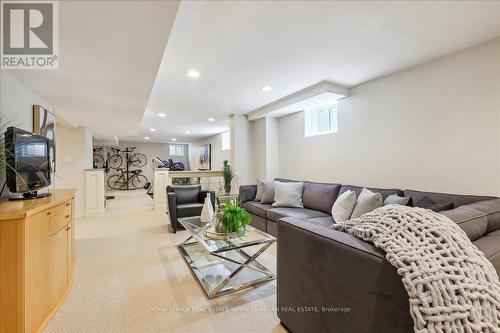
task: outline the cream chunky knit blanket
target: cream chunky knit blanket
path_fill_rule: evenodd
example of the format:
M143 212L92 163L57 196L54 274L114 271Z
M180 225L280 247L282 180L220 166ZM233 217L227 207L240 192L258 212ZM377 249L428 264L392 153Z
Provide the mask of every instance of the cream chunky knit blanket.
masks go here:
M500 332L500 284L498 276L491 262L471 242L458 225L446 217L426 209L408 207L397 205L389 205L377 209L358 218L333 225L334 229L346 232L371 243L386 252L386 258L396 269L402 280L409 297L410 311L414 321L414 329L416 333L433 332L478 332L485 333Z

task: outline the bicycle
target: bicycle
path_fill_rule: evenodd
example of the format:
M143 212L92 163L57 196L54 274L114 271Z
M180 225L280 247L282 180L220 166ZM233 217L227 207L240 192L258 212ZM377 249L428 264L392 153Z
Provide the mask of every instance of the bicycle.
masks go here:
M144 154L140 153L132 153L137 147L128 147L122 151L121 149L112 147L111 149L114 153L108 160L108 164L110 168L115 169L119 169L124 162L123 158L122 153L125 153L125 156L127 165L131 165L135 167L140 168L144 167L147 163L147 158Z
M118 175L113 175L109 177L107 183L109 188L116 190L120 190L137 189L144 188L148 182L147 176L141 175L142 170L138 169L139 170L125 171L120 168L116 169L122 173Z
M98 148L93 148L93 165L94 169L100 169L105 167L105 160L103 155L98 153L102 151L103 147L96 147Z

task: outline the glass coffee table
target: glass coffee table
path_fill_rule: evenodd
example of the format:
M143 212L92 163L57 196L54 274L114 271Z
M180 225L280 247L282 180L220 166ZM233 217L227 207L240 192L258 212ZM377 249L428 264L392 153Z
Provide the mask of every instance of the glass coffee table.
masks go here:
M263 282L275 279L275 274L258 261L257 257L261 254L275 242L276 238L251 226L247 226L245 234L241 237L236 237L228 239L213 239L206 236L204 231L212 225L208 223L201 223L200 217L189 217L177 219L192 236L177 246L209 298L215 297L247 288Z

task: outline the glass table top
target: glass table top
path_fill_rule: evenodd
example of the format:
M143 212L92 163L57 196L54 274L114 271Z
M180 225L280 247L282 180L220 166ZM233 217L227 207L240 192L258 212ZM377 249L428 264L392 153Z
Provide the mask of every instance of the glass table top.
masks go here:
M216 253L265 243L274 242L276 238L262 231L257 229L250 225L246 227L244 235L238 238L238 236L226 239L213 239L206 236L204 231L212 226L213 222L209 223L202 223L199 216L193 217L179 218L178 220L184 227L207 251Z

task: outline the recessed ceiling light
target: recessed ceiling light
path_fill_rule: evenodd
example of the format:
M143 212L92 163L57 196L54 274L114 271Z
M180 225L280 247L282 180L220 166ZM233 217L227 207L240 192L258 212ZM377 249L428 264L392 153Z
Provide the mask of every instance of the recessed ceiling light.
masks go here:
M144 137L145 140L149 140L149 137L145 136L147 137Z
M215 118L208 118L208 121L212 122L215 121Z
M158 116L161 117L166 117L166 114L164 113L159 113Z
M186 129L185 134L190 134L191 133L188 129L187 131Z
M194 70L189 70L187 73L188 76L192 78L197 78L201 75L200 74L198 71Z
M261 91L267 92L272 90L273 89L269 86L263 86L259 89L261 89Z
M157 130L154 128L150 128L149 131L154 132Z
M176 141L176 138L173 138L170 140L175 141Z

